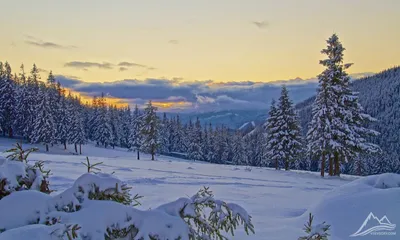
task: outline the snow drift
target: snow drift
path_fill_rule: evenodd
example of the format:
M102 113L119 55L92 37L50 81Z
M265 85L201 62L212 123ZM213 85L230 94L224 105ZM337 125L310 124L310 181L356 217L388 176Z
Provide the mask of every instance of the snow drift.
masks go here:
M329 192L315 205L308 210L303 216L307 216L311 212L315 217L317 222L325 221L331 225L331 239L355 239L350 235L362 230L367 230L380 224L384 221L388 221L391 224L400 224L400 174L385 173L387 174L375 175L361 178L337 188ZM363 240L384 238L385 239L399 239L395 234L397 229L393 230L385 230L373 232L361 237ZM378 235L385 234L385 236Z

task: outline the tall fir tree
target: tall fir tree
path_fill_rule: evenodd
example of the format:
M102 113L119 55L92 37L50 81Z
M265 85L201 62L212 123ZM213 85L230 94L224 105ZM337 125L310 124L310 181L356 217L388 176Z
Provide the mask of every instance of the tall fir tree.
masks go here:
M266 123L264 126L266 133L266 147L265 162L261 165L270 167L274 166L276 170L280 168L280 166L279 162L280 156L278 152L278 143L279 145L278 139L279 133L278 120L277 109L275 100L272 100L271 105L269 111L268 118Z
M98 100L98 108L97 115L94 122L95 126L94 139L106 148L110 145L112 144L112 128L110 122L111 121L110 112L107 106L105 97L103 92L101 96Z
M340 162L347 162L357 158L358 154L364 152L379 152L379 146L367 142L367 136L372 136L378 133L363 126L374 119L368 115L363 113L363 107L359 104L357 94L353 93L350 88L350 78L345 71L353 64L343 64L343 53L345 49L342 45L337 35L333 34L327 41L327 47L320 52L328 57L320 62L326 69L318 76L319 84L318 93L313 108L313 116L307 136L309 144L309 151L312 155L321 156L321 176L324 176L325 162L326 156L329 156L329 165L328 167L329 175L340 175Z
M233 151L232 159L232 163L235 165L246 165L248 164L247 159L245 146L244 141L244 139L241 132L240 131L236 131L234 137L233 135L232 143L233 141L232 148L232 153Z
M271 150L283 163L285 170L289 170L291 163L300 158L303 150L301 134L300 128L297 115L293 107L293 104L289 98L287 87L283 86L276 111L273 125L276 131L273 136L273 140L277 144L273 146Z
M202 158L203 153L202 152L202 148L201 144L203 139L202 138L201 124L199 119L197 118L196 122L195 122L194 126L191 127L189 132L188 133L190 142L188 144L188 158L192 160L201 160Z
M18 87L16 90L15 104L14 113L15 114L14 121L13 125L16 132L19 136L26 137L24 133L24 129L26 124L27 124L27 119L29 118L29 114L28 110L29 106L27 95L28 90L28 86L24 68L24 67L23 63L20 68L19 81Z
M64 149L67 149L68 136L71 126L73 115L74 113L69 105L65 96L65 90L60 88L62 87L59 84L57 88L58 95L57 104L52 105L58 109L54 111L55 115L56 113L55 118L57 128L57 132L56 137L59 142L64 145ZM68 99L72 98L71 94L69 94Z
M121 128L121 145L129 149L130 148L129 139L131 128L132 118L131 114L131 110L129 106L128 106L120 110Z
M86 143L86 138L84 129L83 116L83 109L78 98L73 98L70 94L66 102L68 107L68 112L71 116L69 126L70 124L70 126L67 137L68 139L68 143L73 144L74 144L75 152L78 153L78 145L79 147L79 154L82 154L82 145Z
M151 101L149 101L145 109L144 108L143 125L142 131L143 137L143 143L142 148L147 152L151 154L151 160L155 160L155 155L159 146L159 121L158 117L156 113L157 109L157 107L153 106Z
M137 160L140 160L140 151L142 147L143 143L143 137L142 133L143 123L143 116L140 112L138 106L136 105L133 113L131 127L130 135L129 139L129 143L131 150L136 150L137 154Z
M11 70L11 66L7 62L3 65L0 61L0 126L4 135L8 134L9 138L13 136L13 130L12 128L14 124L14 120L15 114L14 115L15 101L15 83L13 79L13 75Z
M55 131L56 127L52 113L49 93L44 84L41 84L39 90L39 95L38 97L39 101L36 107L36 112L34 124L34 128L32 134L32 142L37 143L43 143L46 147L46 151L49 151L49 144L54 144L56 141Z

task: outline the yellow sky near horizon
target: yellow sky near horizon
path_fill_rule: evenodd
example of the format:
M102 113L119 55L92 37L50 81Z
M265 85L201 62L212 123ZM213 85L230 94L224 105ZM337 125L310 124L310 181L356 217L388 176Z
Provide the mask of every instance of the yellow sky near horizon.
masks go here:
M400 63L400 33L399 29L400 17L400 1L392 0L375 1L371 0L332 1L322 0L310 0L306 1L286 0L282 1L254 0L243 1L237 0L195 1L172 0L168 2L157 0L147 1L123 0L112 2L103 0L71 1L53 1L49 0L31 1L16 0L3 2L1 6L8 10L1 13L2 33L0 40L0 61L9 61L15 72L22 62L28 68L35 62L40 69L53 70L54 74L73 76L88 82L110 82L123 79L171 78L182 78L189 81L210 79L218 82L239 81L268 81L315 77L322 69L317 62L322 58L320 51L325 45L325 40L333 33L337 33L346 48L345 61L355 63L349 73L376 72ZM109 63L109 68L86 67L86 70L64 66L69 62L91 63L100 64ZM120 71L119 62L128 62L143 65L129 67L124 71Z

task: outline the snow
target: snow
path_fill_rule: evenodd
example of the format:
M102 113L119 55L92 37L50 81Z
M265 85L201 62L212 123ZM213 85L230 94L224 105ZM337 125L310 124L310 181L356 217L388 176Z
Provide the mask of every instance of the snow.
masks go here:
M92 176L85 174L87 168L81 164L88 155L91 163L104 162L100 167L103 173L116 172L112 175L99 175L98 178L111 178L115 175L114 185L105 185L104 188L114 187L118 179L132 187L131 193L144 196L140 201L142 205L135 208L122 209L112 202L88 200L82 204L82 210L72 213L63 213L70 218L64 220L71 223L83 223L85 216L84 211L99 217L95 224L86 227L84 229L105 231L102 226L118 223L116 219L124 214L152 214L142 224L145 235L153 230L154 224L168 226L163 233L170 240L175 232L170 230L171 225L179 228L183 227L181 219L173 217L178 213L180 206L191 201L190 197L204 186L209 187L218 198L224 200L234 213L246 218L251 217L257 233L247 236L241 228L232 239L251 240L261 240L265 239L278 240L295 239L306 234L301 230L308 219L309 212L313 213L315 227L324 221L331 226L331 239L353 239L348 237L358 230L371 211L381 220L385 215L392 224L400 223L400 180L397 174L386 174L361 178L350 176L320 178L318 173L312 173L301 171L280 171L264 168L252 168L252 171L246 171L244 166L217 165L156 155L156 161L151 161L151 155L141 154L141 160L136 160L136 153L121 148L105 149L89 144L82 147L84 155L71 155L73 146L68 146L68 150L64 151L62 146L50 148L50 153L45 153L42 145L33 145L40 148L39 152L32 153L29 158L32 162L41 160L45 161L45 169L51 169L50 188L57 191L49 195L27 191L14 193L0 201L0 228L18 227L26 224L26 219L37 219L37 212L49 210L48 203L65 190L74 188L75 181L81 176L80 182L90 184ZM0 240L37 239L53 240L48 234L59 228L64 228L62 223L50 227L42 225L33 225L6 231L0 235ZM0 137L0 152L10 148L14 141ZM12 214L24 214L19 222L5 220ZM104 205L105 212L96 212L94 205ZM25 209L1 208L1 206L14 206L20 206ZM185 214L195 214L192 208L185 208ZM363 236L363 239L380 239L379 236ZM29 194L29 205L27 198L19 198L21 194ZM99 216L107 213L107 222ZM385 239L396 239L396 236L385 236ZM163 222L159 219L169 219ZM172 201L171 204L161 205Z

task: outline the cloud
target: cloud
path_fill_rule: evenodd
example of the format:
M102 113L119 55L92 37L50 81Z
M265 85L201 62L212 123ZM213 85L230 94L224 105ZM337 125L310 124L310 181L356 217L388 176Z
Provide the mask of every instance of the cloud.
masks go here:
M105 62L101 63L95 62L87 62L75 61L71 61L73 62L68 62L64 64L65 67L69 67L74 68L86 70L89 68L98 67L96 68L105 69L113 69L113 64Z
M26 35L27 40L25 40L25 42L26 44L38 47L44 48L63 49L70 49L77 48L76 46L70 45L63 45L52 42L46 41L41 40L32 36Z
M179 41L175 39L171 39L173 40L169 40L168 43L170 44L174 44L175 45L179 44Z
M119 66L128 67L138 67L147 68L147 66L140 64L128 62L121 62L117 65Z
M270 24L266 21L257 22L259 21L253 21L252 24L261 29L264 29L268 27L269 25Z
M121 72L121 67L126 68L123 70L127 70L127 68L132 67L143 68L147 70L156 70L156 68L141 64L130 62L122 62L118 63L118 66L120 66L120 70Z
M41 73L39 72L45 73L49 73L49 71L41 68L38 68L38 72Z
M56 81L60 82L63 87L71 88L73 89L77 85L82 83L82 82L78 77L74 76L73 76L56 75L54 76L56 80Z
M56 79L69 88L75 91L83 93L89 96L99 95L103 92L108 94L113 97L127 102L133 105L137 104L141 106L150 100L156 101L160 109L169 111L173 110L178 111L200 111L198 112L229 110L264 110L268 108L272 99L279 99L282 84L286 84L291 98L295 103L302 101L315 94L318 83L317 78L303 79L299 78L269 82L256 82L252 81L232 82L221 83L212 80L188 82L181 78L149 78L144 80L132 79L127 79L111 82L104 83L96 82L85 82L75 77L57 76ZM350 76L364 76L369 73L357 73Z
M127 71L129 69L125 67L119 67L119 71L123 72L121 71Z

